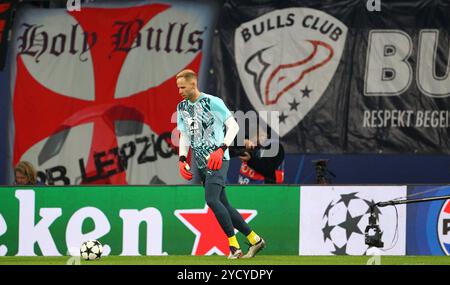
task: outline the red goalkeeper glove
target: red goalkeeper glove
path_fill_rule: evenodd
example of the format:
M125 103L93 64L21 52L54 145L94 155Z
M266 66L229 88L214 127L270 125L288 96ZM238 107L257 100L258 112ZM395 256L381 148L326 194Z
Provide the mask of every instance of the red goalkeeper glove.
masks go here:
M190 168L186 161L186 157L185 156L181 156L180 155L179 162L180 173L183 178L187 180L191 180L193 176L192 177L192 173L190 171L189 172Z
M217 149L209 155L208 165L207 165L209 169L214 170L218 170L221 168L224 154L224 152L227 148L227 147L224 143L222 146Z

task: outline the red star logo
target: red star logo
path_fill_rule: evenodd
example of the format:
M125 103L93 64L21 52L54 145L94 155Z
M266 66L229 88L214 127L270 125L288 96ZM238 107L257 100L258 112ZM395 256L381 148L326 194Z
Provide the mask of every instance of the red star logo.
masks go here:
M175 214L196 236L196 237L191 255L210 255L214 253L221 255L229 255L229 244L226 236L211 209L207 205L202 209L176 210ZM247 223L257 215L257 210L246 210L238 209L238 211Z
M122 120L139 121L149 126L158 135L164 132L169 132L175 128L175 124L171 122L171 117L180 99L175 82L175 75L159 85L125 98L114 98L118 78L128 52L115 52L112 56L113 44L109 36L116 32L115 22L139 18L145 25L154 17L170 8L167 4L150 4L150 5L117 9L91 8L85 8L80 12L70 13L85 31L94 31L103 36L98 38L94 47L90 50L93 67L95 87L95 100L91 101L69 97L50 90L37 81L27 69L21 56L17 56L17 73L14 94L14 115L15 125L14 156L13 163L17 163L28 149L40 141L61 131L86 123L94 123L90 153L86 168L86 173L95 173L94 154L116 148L118 144L115 132L115 121ZM126 173L123 171L94 182L100 184L127 184ZM185 67L198 72L202 57L202 53L198 52L192 62ZM130 44L137 36L137 31L130 35ZM118 160L112 155L107 155L104 160ZM91 21L100 17L103 21Z

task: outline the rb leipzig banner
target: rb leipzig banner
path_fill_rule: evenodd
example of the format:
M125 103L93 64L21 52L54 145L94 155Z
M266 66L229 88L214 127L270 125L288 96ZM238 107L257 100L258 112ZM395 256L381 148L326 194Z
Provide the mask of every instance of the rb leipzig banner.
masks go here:
M210 78L209 85L212 93L221 96L231 109L279 112L279 127L275 128L289 153L407 153L450 154L450 148L450 39L450 7L448 1L380 1L380 11L374 11L363 1L350 5L345 1L312 1L267 1L250 9L244 2L225 4L220 13L217 30L213 40L213 74Z
M182 183L178 174L176 149L171 143L171 133L176 127L176 120L173 116L180 98L176 84L175 75L187 67L198 72L201 77L209 39L213 17L212 6L177 2L149 2L130 3L125 4L98 4L70 12L64 9L22 9L16 17L13 40L15 60L12 73L14 121L14 164L21 160L28 160L39 168L39 176L49 184L149 184Z

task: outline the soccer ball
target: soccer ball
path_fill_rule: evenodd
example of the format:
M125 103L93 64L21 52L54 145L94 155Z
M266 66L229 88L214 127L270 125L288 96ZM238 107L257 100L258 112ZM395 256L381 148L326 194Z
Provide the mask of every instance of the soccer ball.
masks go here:
M82 258L86 260L95 260L100 259L101 256L103 251L103 247L101 243L99 241L95 240L91 240L85 242L81 245L80 252Z

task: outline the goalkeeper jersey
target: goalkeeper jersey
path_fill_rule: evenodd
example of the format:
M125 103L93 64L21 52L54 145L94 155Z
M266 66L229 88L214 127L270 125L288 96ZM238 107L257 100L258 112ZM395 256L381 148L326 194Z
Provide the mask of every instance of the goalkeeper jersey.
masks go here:
M226 130L224 122L232 115L221 99L217 97L201 92L199 98L193 103L188 100L184 100L177 105L177 129L185 134L189 138L192 151L197 164L198 168L205 168L207 165L206 157L223 143ZM228 148L224 154L224 160L230 160Z

